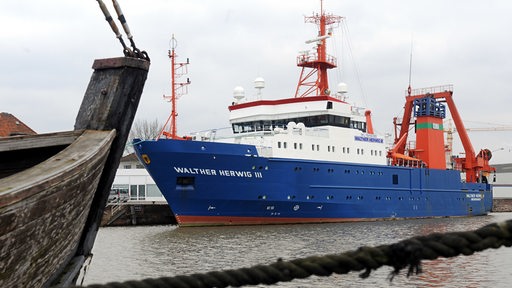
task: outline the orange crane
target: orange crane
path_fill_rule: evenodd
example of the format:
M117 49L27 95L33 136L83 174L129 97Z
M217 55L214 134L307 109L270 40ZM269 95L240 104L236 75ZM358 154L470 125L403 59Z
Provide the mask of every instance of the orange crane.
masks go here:
M512 130L512 126L497 126L495 127L480 127L470 128L466 128L466 131L503 131L508 131Z
M473 132L491 132L510 131L512 130L512 126L508 126L504 125L503 126L485 127L480 127L466 128L466 131ZM451 119L448 119L448 128L444 129L447 134L447 152L451 152L452 150L453 133L458 131L457 130L456 128L452 128L451 123Z
M446 169L445 158L445 151L442 120L445 117L443 101L447 104L456 127L465 152L465 157L454 158L457 168L466 173L466 182L472 182L487 181L481 176L486 176L496 168L489 166L489 161L492 155L490 150L486 149L480 150L478 154L475 151L453 100L453 85L447 85L413 90L409 87L407 91L406 102L404 110L404 114L401 124L398 124L396 118L394 119L395 129L395 136L394 147L388 152L388 156L391 160L392 165L403 165L403 163L413 163L411 165L419 165L414 161L420 161L421 165L434 169ZM415 123L416 137L416 147L412 148L406 149L406 143L411 123L413 110L416 117ZM400 134L397 135L396 127L400 125ZM404 159L409 161L404 162Z

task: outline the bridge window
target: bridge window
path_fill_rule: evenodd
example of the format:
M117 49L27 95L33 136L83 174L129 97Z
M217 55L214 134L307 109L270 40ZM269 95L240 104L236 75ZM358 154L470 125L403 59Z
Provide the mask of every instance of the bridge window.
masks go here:
M346 127L351 127L351 122L349 117L340 116L336 115L325 114L323 115L319 115L303 117L298 117L274 120L270 121L254 121L237 123L233 123L232 126L233 133L245 133L259 131L271 131L277 127L285 128L288 122L303 123L307 127L327 126ZM361 130L365 129L365 122L359 122L361 127L360 131ZM326 109L332 109L331 107Z
M366 132L366 124L365 122L357 121L351 121L350 124L350 128L356 129L362 131L362 132Z

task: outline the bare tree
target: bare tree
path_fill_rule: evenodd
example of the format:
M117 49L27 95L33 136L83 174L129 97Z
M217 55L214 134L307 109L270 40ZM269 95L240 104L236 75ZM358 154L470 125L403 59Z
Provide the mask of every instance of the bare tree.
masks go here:
M139 119L135 120L131 128L130 133L129 139L137 138L146 140L149 139L155 139L158 135L163 126L157 121L159 120L155 118L152 122L145 119Z
M144 119L137 119L133 122L125 149L125 153L129 154L134 152L132 146L132 140L136 138L139 139L146 140L151 139L155 139L158 135L162 128L162 126L156 118L152 121Z

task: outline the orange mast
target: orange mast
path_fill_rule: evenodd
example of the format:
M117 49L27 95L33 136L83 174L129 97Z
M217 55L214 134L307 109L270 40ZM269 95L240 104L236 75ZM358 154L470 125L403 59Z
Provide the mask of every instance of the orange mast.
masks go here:
M320 15L305 16L305 23L315 23L319 27L318 36L317 38L306 41L307 44L317 42L316 54L312 54L306 53L302 54L297 57L297 66L302 67L302 69L296 91L295 97L318 96L328 96L330 93L328 81L327 70L337 67L336 62L336 57L326 54L326 39L330 37L332 33L330 31L326 33L326 26L329 25L340 22L343 17L330 14L325 14L323 7L323 1L320 1L321 5L321 10ZM306 90L302 93L300 92L301 87ZM306 74L306 68L312 69ZM316 73L316 79L313 77Z
M172 34L171 45L171 50L168 51L168 56L171 60L171 96L164 95L163 98L169 102L171 102L171 113L164 126L157 139L163 136L167 138L174 139L184 139L177 135L177 123L176 118L178 114L176 108L176 103L178 98L183 95L188 93L187 85L191 83L188 77L186 82L176 82L176 78L178 78L188 73L187 66L189 63L188 57L186 63L176 63L176 59L177 55L175 52L177 45L177 41ZM165 130L168 125L169 129Z

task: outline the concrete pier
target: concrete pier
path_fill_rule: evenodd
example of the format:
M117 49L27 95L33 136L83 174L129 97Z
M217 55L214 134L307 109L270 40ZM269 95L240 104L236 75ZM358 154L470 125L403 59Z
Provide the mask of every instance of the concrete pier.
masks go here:
M492 212L512 212L512 198L494 198L493 201L493 207Z
M166 201L159 202L137 201L130 201L125 203L109 203L105 209L101 223L101 226L121 226L144 225L154 225L173 224L177 224L175 217Z

